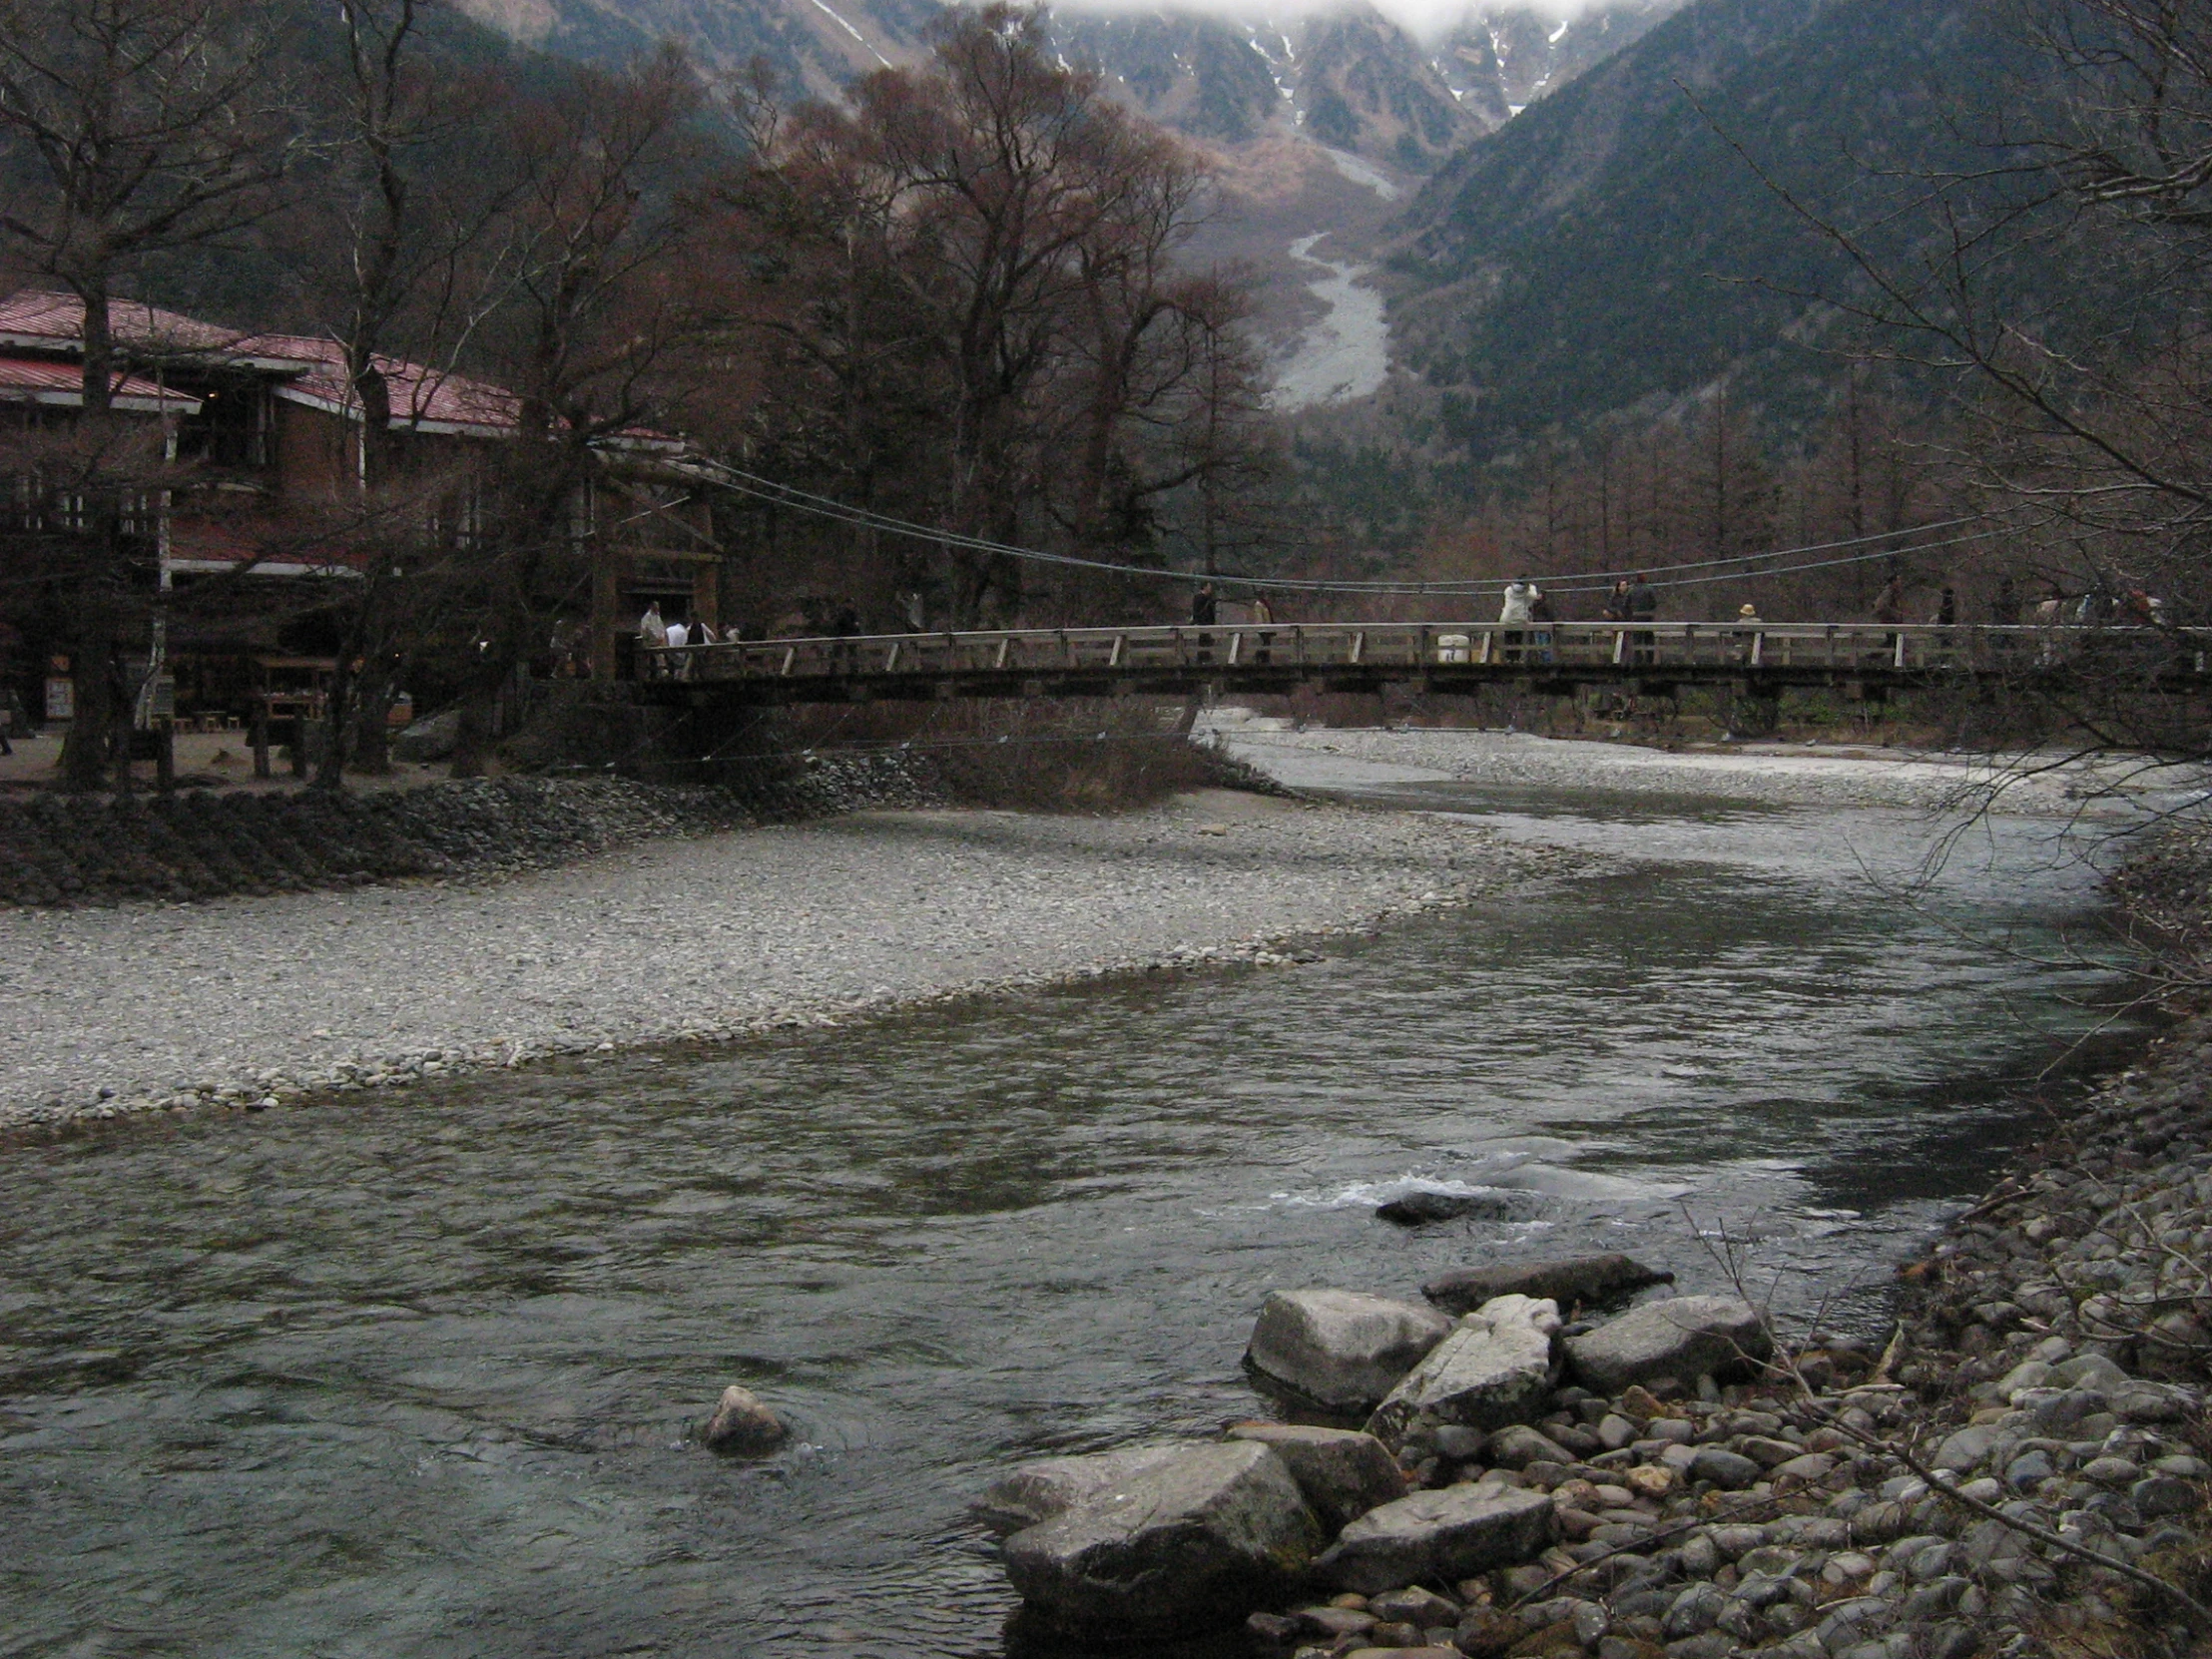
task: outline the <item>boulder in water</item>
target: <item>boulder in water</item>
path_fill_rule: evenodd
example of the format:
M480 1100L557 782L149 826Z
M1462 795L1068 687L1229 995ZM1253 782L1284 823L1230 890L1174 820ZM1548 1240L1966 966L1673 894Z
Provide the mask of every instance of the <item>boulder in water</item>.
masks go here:
M1195 1445L1113 1480L1053 1518L1018 1532L1004 1543L1005 1571L1032 1615L1051 1626L1092 1639L1197 1630L1241 1621L1254 1610L1287 1597L1298 1586L1323 1538L1322 1527L1284 1463L1269 1446L1249 1440Z
M726 1387L703 1433L704 1442L713 1450L740 1455L757 1455L775 1449L787 1437L787 1427L765 1403L749 1389L735 1384Z
M1459 1270L1442 1275L1422 1286L1425 1298L1449 1314L1464 1315L1497 1298L1512 1295L1551 1300L1563 1311L1578 1305L1599 1305L1655 1284L1673 1283L1674 1274L1651 1268L1621 1254L1607 1254L1509 1266Z
M1414 1189L1377 1208L1378 1218L1406 1227L1456 1219L1509 1220L1526 1215L1530 1207L1527 1201L1500 1193L1458 1194L1429 1189Z
M993 1483L971 1507L972 1514L992 1531L1004 1536L1049 1520L1190 1449L1187 1443L1126 1447L1102 1453L1045 1458L1023 1464Z
M1281 1459L1328 1530L1333 1533L1364 1513L1406 1495L1405 1479L1389 1450L1372 1435L1359 1431L1283 1423L1255 1422L1234 1425L1230 1437L1269 1445Z
M1263 1305L1246 1358L1255 1370L1330 1410L1352 1413L1371 1410L1418 1361L1447 1336L1452 1323L1433 1309L1357 1292L1317 1288L1271 1294Z

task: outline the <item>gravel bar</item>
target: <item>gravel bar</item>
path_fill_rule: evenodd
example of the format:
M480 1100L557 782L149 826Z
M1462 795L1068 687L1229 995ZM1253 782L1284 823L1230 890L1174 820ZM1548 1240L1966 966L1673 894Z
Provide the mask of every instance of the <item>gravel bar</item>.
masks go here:
M1380 766L1446 779L1510 787L1576 788L1611 792L1711 797L1788 805L1938 811L1983 803L2004 814L2072 817L2110 804L2095 799L2113 791L2132 794L2127 763L2057 765L2061 758L2022 757L2009 773L1982 757L1918 755L1875 756L1863 751L1817 754L1767 744L1723 751L1684 752L1511 733L1440 729L1248 731L1229 726L1215 728L1231 755L1299 787L1327 787L1332 762ZM2190 780L2160 775L2158 786L2173 789Z
M1128 817L1085 819L958 811L865 812L827 822L625 846L588 862L477 884L419 884L100 909L0 911L0 1126L215 1104L248 1107L558 1053L736 1036L1004 989L1221 961L1289 963L1288 940L1368 929L1388 916L1451 904L1581 865L1576 854L1506 845L1485 831L1432 819L1211 791Z

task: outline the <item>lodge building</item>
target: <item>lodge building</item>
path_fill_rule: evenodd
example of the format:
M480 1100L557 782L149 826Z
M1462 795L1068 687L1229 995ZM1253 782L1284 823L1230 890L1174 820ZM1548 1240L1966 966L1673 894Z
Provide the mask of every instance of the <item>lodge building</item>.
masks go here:
M335 585L358 580L373 550L374 516L356 511L369 481L363 414L336 341L306 335L239 332L132 299L111 302L116 374L110 399L119 431L159 465L159 487L126 499L124 531L143 552L143 580L173 593L221 579L222 604L183 608L169 647L181 716L239 706L250 697L258 664L313 660L284 644L286 623L343 597ZM586 642L581 655L598 678L617 673L619 642L649 602L668 615L720 623L719 554L708 509L677 468L684 445L659 433L635 432L594 448L600 464L567 513L571 550L589 567L589 585L561 610L557 626ZM82 415L83 305L76 295L28 288L0 301L0 535L81 530L81 500L44 486L35 467L9 463L6 442L31 455L40 435L65 437ZM476 499L473 478L489 444L514 441L520 408L513 393L479 378L392 358L379 360L390 393L391 473L434 492L434 533L465 547ZM34 619L23 634L15 675L36 677L52 645Z

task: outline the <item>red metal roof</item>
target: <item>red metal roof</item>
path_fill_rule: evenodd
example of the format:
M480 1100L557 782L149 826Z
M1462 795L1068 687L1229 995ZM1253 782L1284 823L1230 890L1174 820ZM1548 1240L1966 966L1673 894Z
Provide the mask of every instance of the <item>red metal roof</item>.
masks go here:
M195 351L220 350L239 338L236 332L136 300L112 299L109 306L111 331L116 341L133 346ZM75 346L82 342L84 306L79 297L71 293L24 289L0 301L0 343L19 345L46 343Z
M393 427L492 435L513 431L519 419L519 398L504 389L469 376L435 370L406 360L380 355L374 360L389 384ZM357 418L357 402L343 370L343 350L334 340L312 336L264 333L239 340L234 349L243 355L300 363L304 371L278 388L278 396Z
M277 392L298 401L346 415L354 406L342 369L343 348L327 337L278 333L245 334L134 300L111 301L111 327L118 343L136 350L159 349L295 372ZM464 375L443 373L398 358L377 358L392 385L393 425L487 436L514 429L519 414L518 399L500 388ZM0 301L0 344L81 351L84 307L75 294L26 288Z
M274 388L278 397L357 419L357 405L343 371L343 347L328 337L271 332L246 334L134 300L111 301L111 326L118 342L136 350L164 350L244 366L260 367L287 376ZM424 432L490 437L514 432L520 417L520 398L491 382L382 355L376 359L390 383L393 427ZM0 301L0 346L81 351L83 303L73 294L25 288ZM647 447L681 448L682 439L640 426L619 435ZM170 404L196 410L198 402L171 391Z
M0 356L0 401L42 403L54 406L77 407L82 405L82 370L77 363L15 357ZM158 412L166 408L174 413L197 413L202 400L128 373L115 380L111 394L113 407L132 412Z

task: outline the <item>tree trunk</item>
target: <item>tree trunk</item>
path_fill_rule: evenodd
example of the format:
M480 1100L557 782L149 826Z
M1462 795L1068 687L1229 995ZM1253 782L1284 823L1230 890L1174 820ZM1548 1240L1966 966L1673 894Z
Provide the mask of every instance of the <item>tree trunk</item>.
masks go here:
M74 709L61 760L64 788L74 792L95 792L106 785L110 735L114 649L112 618L100 595L89 595L80 599L70 646Z
M349 637L341 646L326 697L323 739L310 787L317 792L337 793L342 791L344 766L348 757L349 713L356 702L354 678L351 669L353 639Z
M119 797L128 797L134 791L133 760L139 680L119 651L112 656L111 727L110 752L114 765L114 790Z
M479 778L487 775L493 742L493 727L499 690L505 675L487 679L481 672L470 679L460 700L455 747L451 760L449 776L455 779Z
M379 777L391 775L389 717L396 689L389 674L366 676L359 684L353 740L353 769L357 775Z

